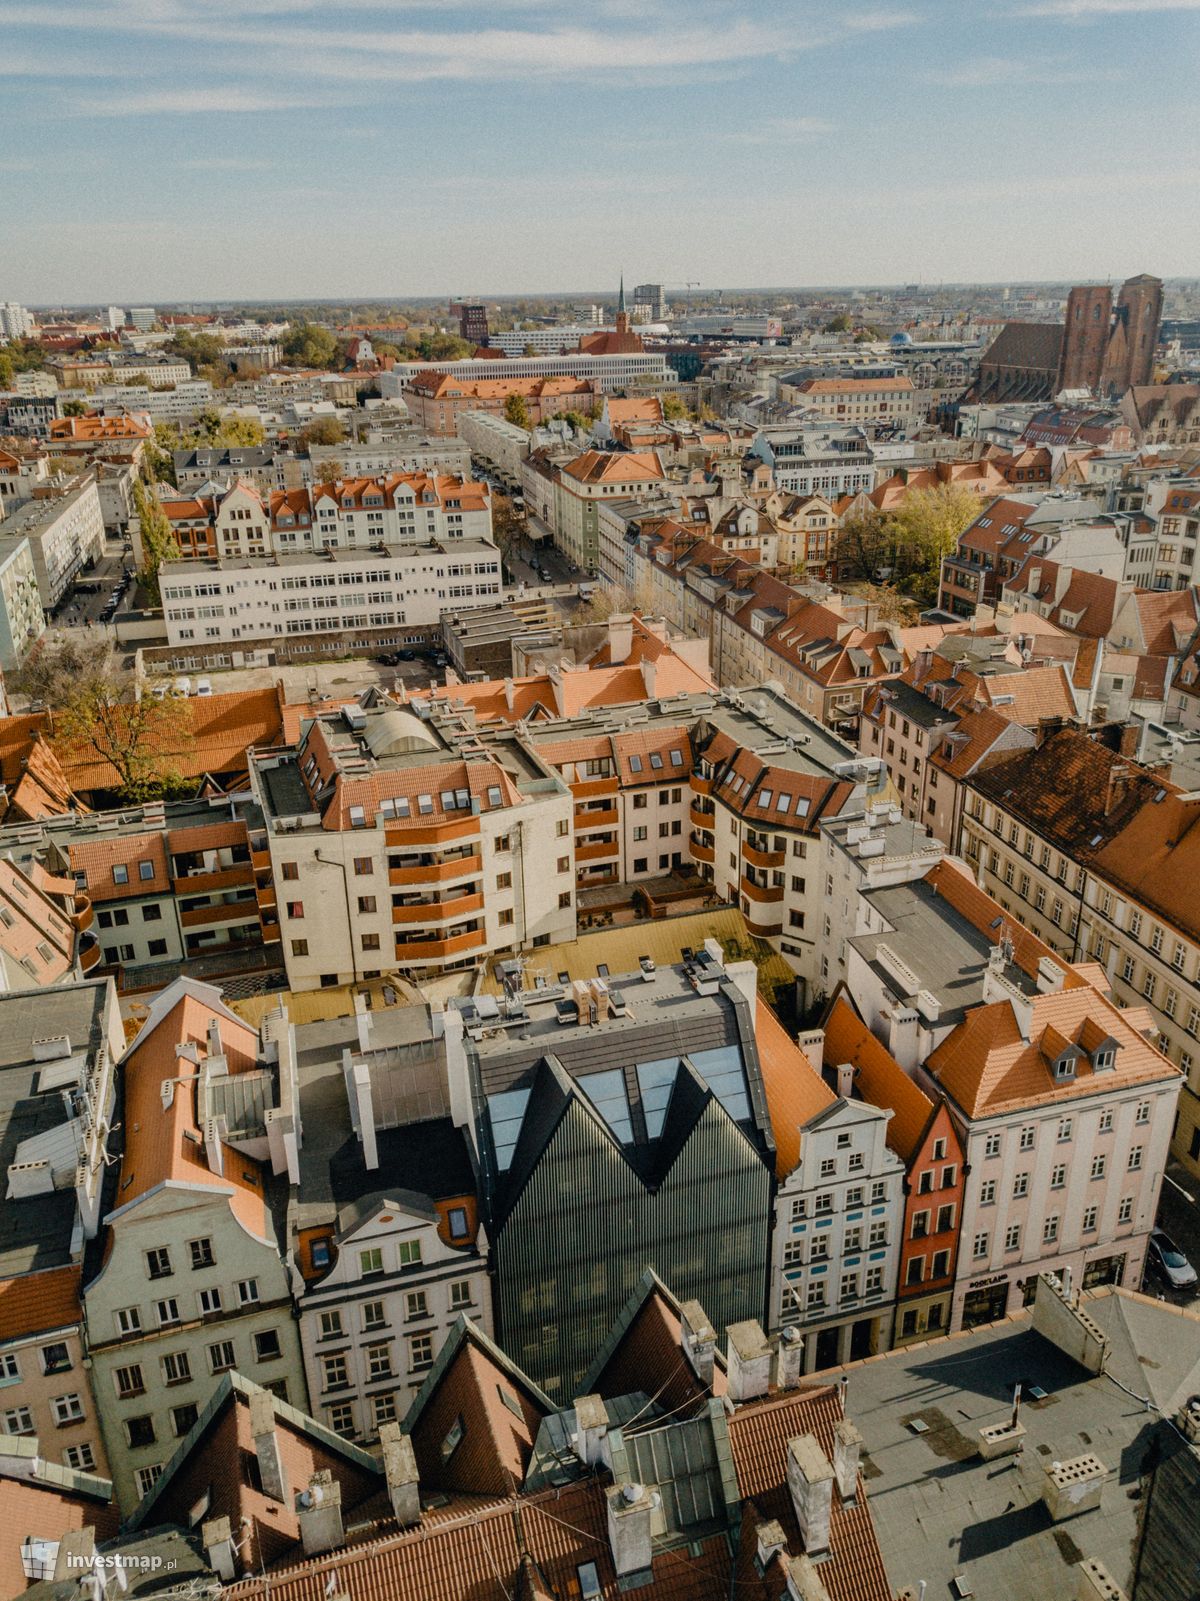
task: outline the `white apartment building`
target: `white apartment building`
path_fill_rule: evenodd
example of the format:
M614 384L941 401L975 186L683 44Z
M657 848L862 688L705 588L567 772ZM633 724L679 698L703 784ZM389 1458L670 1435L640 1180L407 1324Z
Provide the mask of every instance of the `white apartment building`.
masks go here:
M45 618L40 598L32 551L27 537L11 538L0 536L0 670L11 674L21 667L29 651L45 631Z
M20 507L3 523L3 543L27 539L32 555L42 609L50 613L65 597L78 571L103 555L105 534L103 512L94 474L86 473L62 483L62 492L33 500Z
M367 446L346 444L329 446L311 445L306 456L299 459L301 481L307 487L328 481L333 467L341 478L352 479L422 474L437 478L448 475L471 480L471 451L466 442L451 438L427 439L416 430L404 430L398 437Z
M456 361L398 362L389 371L378 374L379 392L384 399L400 398L418 373L431 372L445 373L460 379L493 379L565 376L597 380L602 389L616 388L637 380L672 382L677 377L667 366L663 354L643 352L613 355L575 354L479 359L470 358Z
M404 546L383 544L373 548L332 548L325 554L230 557L214 561L186 560L170 564L159 577L169 645L201 641L231 642L290 635L436 623L447 606L485 602L501 594L500 552L484 540L461 539Z
M874 489L876 476L874 453L861 427L832 429L783 425L761 429L750 450L769 466L777 489L803 496L819 494L830 500Z
M104 383L85 393L89 406L108 415L120 415L133 403L139 411L148 414L154 422L185 422L215 405L214 392L209 380L190 377L190 369L188 379L174 382L171 388L158 388L118 383ZM66 392L63 399L72 398Z
M157 313L154 307L132 307L129 312L128 319L133 328L141 332L148 332L152 330L157 318Z
M615 333L615 325L578 324L489 333L488 347L501 349L510 357L554 355L576 352L581 338L603 332Z
M531 443L530 432L507 421L504 417L481 411L463 411L457 418L457 434L471 452L494 463L497 467L515 477L519 477L521 465L529 453Z
M500 736L499 750L485 750L476 739L460 754L458 736L409 710L392 706L319 717L294 748L251 757L251 783L264 808L289 986L297 991L356 981L396 968L427 974L476 965L495 954L575 937L572 801L569 787L513 736Z
M2 302L0 306L0 338L5 341L14 340L32 335L35 326L32 314L23 306L15 302Z

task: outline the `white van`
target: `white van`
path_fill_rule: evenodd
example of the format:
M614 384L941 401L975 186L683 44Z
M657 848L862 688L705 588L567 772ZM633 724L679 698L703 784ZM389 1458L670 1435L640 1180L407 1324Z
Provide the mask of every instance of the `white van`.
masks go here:
M205 697L212 696L213 692L211 681L206 678L201 678L196 681L195 695L198 697Z
M191 694L191 683L189 678L185 676L175 678L172 688L177 695L187 696Z

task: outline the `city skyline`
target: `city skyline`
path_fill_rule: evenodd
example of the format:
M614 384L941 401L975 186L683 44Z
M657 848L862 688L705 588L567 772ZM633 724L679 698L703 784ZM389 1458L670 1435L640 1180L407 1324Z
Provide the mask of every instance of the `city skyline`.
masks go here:
M30 3L7 7L9 45L0 64L9 112L1 168L11 200L0 264L6 294L32 303L135 300L431 296L486 274L488 294L517 294L525 284L601 281L596 245L633 280L813 284L1118 279L1138 269L1151 228L1163 276L1187 275L1200 235L1188 215L1161 229L1162 198L1193 183L1200 161L1194 114L1181 99L1168 152L1153 164L1114 163L1113 150L1145 148L1132 84L1170 79L1163 62L1185 62L1200 37L1198 0L1028 0L965 16L942 0L855 7L831 22L809 6L746 5L734 23L712 6L590 4L564 29L544 0L506 0L487 9L459 1L361 0L331 19L306 0L196 6L181 0L112 0L78 13Z

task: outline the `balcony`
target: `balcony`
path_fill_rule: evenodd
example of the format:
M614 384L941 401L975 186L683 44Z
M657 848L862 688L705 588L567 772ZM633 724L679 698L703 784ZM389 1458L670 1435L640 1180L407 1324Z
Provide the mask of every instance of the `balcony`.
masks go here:
M463 953L482 948L485 943L485 933L482 928L446 938L404 942L396 941L396 961L401 964L425 961L449 959Z
M707 863L714 863L714 845L705 843L695 832L689 836L689 844L691 855L695 860Z
M482 870L482 860L479 853L473 852L452 859L410 867L389 869L388 876L389 886L396 887L444 882L456 878L476 875Z
M277 896L273 883L257 887L257 899L260 909L267 909L277 907Z
M180 916L181 923L184 928L199 927L231 922L257 921L259 914L257 898L252 897L240 901L197 907L181 911Z
M705 829L712 830L714 826L715 814L715 809L711 806L706 809L693 803L689 808L689 817L694 826Z
M778 868L783 866L786 860L786 851L764 850L744 839L742 843L741 852L743 859L750 864L760 868Z
M610 796L616 796L618 792L618 778L614 776L574 781L569 787L576 802Z
M257 872L271 869L271 859L269 849L251 850L251 866Z
M607 840L591 842L576 847L575 854L577 863L599 860L612 857L619 854L619 840L614 836Z
M80 969L85 974L91 972L100 964L102 955L99 943L94 940L90 943L81 942L78 950Z
M740 884L741 892L753 901L764 903L776 903L782 901L784 894L783 886L775 887L766 886L755 883L747 876L743 874Z
M252 871L249 863L242 863L225 868L193 873L172 878L175 895L183 895L216 892L229 888L249 885L252 881Z
M757 915L753 910L744 914L747 927L754 935L764 938L779 936L783 930L782 921L778 919L771 921L773 914L766 912ZM762 917L765 921L757 921L758 917Z
M451 898L396 906L392 907L392 924L426 924L443 922L472 915L483 909L483 897L481 893L472 893Z
M73 925L78 932L82 933L92 926L94 919L94 913L92 903L89 896L85 893L80 892L75 894L72 917Z
M393 850L426 845L438 845L460 839L477 837L479 833L479 818L469 813L459 818L438 823L433 822L416 826L385 827L385 843L388 849Z
M618 821L618 811L615 806L587 811L576 811L574 818L574 825L576 833L603 827L614 827Z
M690 775L689 782L693 793L699 795L712 795L712 780L699 776L694 770Z

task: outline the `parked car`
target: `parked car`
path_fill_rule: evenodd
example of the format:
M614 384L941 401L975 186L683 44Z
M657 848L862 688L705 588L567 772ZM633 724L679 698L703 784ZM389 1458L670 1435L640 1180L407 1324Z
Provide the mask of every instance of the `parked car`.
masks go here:
M407 648L400 650L397 654L397 660L403 662L411 662L416 660L416 651Z
M191 694L191 683L189 678L185 676L180 676L175 679L172 687L175 693L180 695L187 696Z
M1151 1233L1148 1245L1148 1262L1174 1289L1185 1289L1195 1286L1197 1282L1197 1272L1177 1245L1163 1230L1154 1229Z
M213 695L213 688L210 680L206 678L199 678L196 683L195 694L198 697L209 697Z

